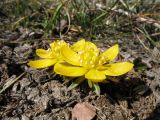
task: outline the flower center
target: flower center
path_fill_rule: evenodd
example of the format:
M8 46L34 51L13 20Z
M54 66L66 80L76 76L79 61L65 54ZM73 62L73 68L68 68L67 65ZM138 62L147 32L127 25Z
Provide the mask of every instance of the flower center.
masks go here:
M106 57L102 56L103 57L100 57L98 61L98 65L102 65L107 62Z
M82 51L78 52L80 63L80 65L90 69L90 68L94 68L96 66L96 62L99 54L98 51L96 51L92 48L87 49L89 48L85 49Z

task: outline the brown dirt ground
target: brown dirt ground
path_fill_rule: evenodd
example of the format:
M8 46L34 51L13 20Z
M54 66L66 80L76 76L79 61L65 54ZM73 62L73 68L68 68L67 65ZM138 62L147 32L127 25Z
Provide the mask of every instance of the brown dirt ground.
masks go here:
M121 50L118 60L129 60L135 63L134 70L127 74L118 78L114 78L114 80L108 80L109 82L105 84L100 84L102 92L100 96L96 96L94 92L89 89L85 83L79 87L73 90L69 91L67 88L69 83L64 82L65 78L58 76L53 77L52 68L38 70L30 68L26 65L29 59L35 59L35 48L47 48L49 41L44 40L40 40L27 42L22 41L14 42L6 41L1 42L0 47L0 78L1 76L0 85L1 90L7 81L12 80L25 71L27 73L16 82L10 87L1 94L0 95L0 119L10 120L14 119L15 120L33 120L71 120L71 111L75 104L81 102L88 102L93 105L96 109L96 116L93 120L159 120L160 118L158 105L159 95L159 76L158 72L159 68L156 66L160 63L157 59L159 52L158 48L146 50L139 42L135 40L120 40L116 41L110 40L100 40L94 42L102 49L107 49L111 45L115 43L119 43ZM143 65L144 69L139 70L138 65Z
M101 89L101 95L97 96L93 91L88 88L86 82L70 92L67 87L69 86L70 82L66 82L67 78L63 78L58 75L54 76L52 72L52 68L36 70L28 67L26 63L31 59L36 59L35 53L35 49L40 48L48 48L48 43L54 40L33 39L36 38L41 38L42 33L38 32L33 34L29 29L21 28L22 29L17 31L1 30L0 31L0 90L7 84L12 81L21 74L25 72L23 76L1 94L0 95L0 119L5 120L71 120L71 111L76 104L80 102L88 102L96 108L96 117L92 120L160 120L160 110L159 106L160 100L160 61L160 54L159 47L149 48L149 43L146 39L142 38L143 42L148 48L147 50L140 42L140 41L133 37L124 39L114 40L109 40L105 34L105 33L94 41L100 49L106 49L116 43L120 44L121 52L117 59L120 61L131 60L135 65L134 70L123 76L115 78L108 78L108 83L100 85ZM65 36L63 36L64 40L72 43L72 41L80 38L79 36L73 33L69 33ZM7 24L7 20L1 20L2 24Z

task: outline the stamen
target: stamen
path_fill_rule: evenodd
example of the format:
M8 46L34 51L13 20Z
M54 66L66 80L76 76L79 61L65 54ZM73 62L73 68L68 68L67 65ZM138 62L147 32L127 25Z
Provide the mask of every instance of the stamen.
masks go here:
M57 48L57 47L55 47L54 49L56 52Z
M92 68L96 67L94 66L96 65L91 65Z

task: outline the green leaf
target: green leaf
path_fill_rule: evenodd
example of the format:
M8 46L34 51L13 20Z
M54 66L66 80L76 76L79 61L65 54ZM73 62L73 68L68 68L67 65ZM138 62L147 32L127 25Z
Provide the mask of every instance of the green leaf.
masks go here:
M100 94L100 85L99 87L98 83L93 83L95 93L99 96Z
M84 77L80 77L78 78L72 82L72 84L67 88L70 90L74 89L76 87L86 79Z
M93 86L93 84L91 80L87 80L88 82L89 87L92 88Z

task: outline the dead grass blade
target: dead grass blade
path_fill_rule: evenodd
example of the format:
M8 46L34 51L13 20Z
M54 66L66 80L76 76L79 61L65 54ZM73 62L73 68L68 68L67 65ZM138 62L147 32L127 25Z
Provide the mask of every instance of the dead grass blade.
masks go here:
M23 73L19 75L19 76L14 79L10 79L4 86L0 91L0 95L2 93L8 88L21 78L26 72L23 72Z

